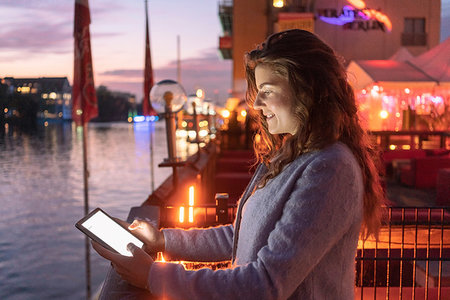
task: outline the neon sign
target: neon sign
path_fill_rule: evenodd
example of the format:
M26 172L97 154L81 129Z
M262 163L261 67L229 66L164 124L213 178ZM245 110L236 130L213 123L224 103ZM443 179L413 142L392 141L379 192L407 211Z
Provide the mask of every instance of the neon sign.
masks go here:
M368 30L392 31L392 24L389 18L378 10L367 8L365 2L361 0L346 0L351 5L345 5L339 15L335 9L323 9L319 10L319 18L323 21L330 24L343 26L345 29Z

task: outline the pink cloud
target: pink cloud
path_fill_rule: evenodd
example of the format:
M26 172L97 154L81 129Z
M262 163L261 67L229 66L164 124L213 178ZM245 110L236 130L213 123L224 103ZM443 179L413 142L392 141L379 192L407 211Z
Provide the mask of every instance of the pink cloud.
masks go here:
M231 86L231 61L227 60L221 60L218 56L215 49L203 52L201 56L181 60L181 68L182 82L187 94L191 94L198 88L204 88L208 98L217 98L222 103L228 96L228 91ZM137 99L142 99L143 69L120 69L107 71L99 74L99 78L104 78L101 84L105 85L112 89L116 89L129 91L137 95ZM176 80L177 72L177 66L176 61L172 61L167 65L163 67L154 69L155 82L165 79L172 79Z

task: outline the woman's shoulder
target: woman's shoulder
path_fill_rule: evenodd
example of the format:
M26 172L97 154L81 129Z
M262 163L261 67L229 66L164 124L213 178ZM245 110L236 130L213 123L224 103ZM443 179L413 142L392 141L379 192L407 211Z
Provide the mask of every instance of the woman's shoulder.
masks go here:
M354 155L347 145L341 142L336 142L322 149L314 151L304 154L300 156L294 161L294 165L300 166L301 164L303 167L310 166L316 168L332 168L337 169L346 166L350 166L359 167L358 163Z

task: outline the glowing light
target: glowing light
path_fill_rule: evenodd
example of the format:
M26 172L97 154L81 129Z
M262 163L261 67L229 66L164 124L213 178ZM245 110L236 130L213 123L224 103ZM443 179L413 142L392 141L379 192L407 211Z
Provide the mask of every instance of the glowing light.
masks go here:
M284 0L273 0L273 7L280 8L284 7Z
M443 103L443 98L439 96L435 97L433 97L432 96L431 101L436 104L440 104Z
M177 130L176 132L176 136L182 138L186 138L188 135L186 130Z
M190 186L189 189L189 206L193 206L194 204L194 186Z
M208 135L208 131L204 129L202 130L200 130L199 133L199 137L206 137Z
M405 150L410 150L411 148L411 146L409 145L402 145L402 149Z
M246 110L242 110L241 112L241 116L244 117L246 117L247 113L247 111Z
M348 2L356 8L358 9L362 9L365 8L366 5L364 1L360 0L347 0Z
M47 99L48 98L48 94L47 93L43 93L42 95L42 99Z
M8 112L8 108L5 108L4 111L4 113L7 113Z
M49 94L49 98L52 99L56 99L56 94L57 93L53 92Z
M410 94L410 89L409 88L405 88L404 91L406 94Z
M20 91L22 92L20 93L26 94L30 92L30 87L26 86L23 86Z
M189 207L189 223L193 223L194 221L193 211L193 207Z
M396 112L395 116L398 118L402 115L398 112Z
M385 119L387 119L388 115L389 115L387 111L385 110L381 110L379 114L380 118Z
M391 145L393 144L389 145L389 149L391 150L395 150L396 149L396 145Z
M363 95L366 95L367 92L366 89L363 89L362 92Z
M46 127L47 127L49 123L46 121L44 123L45 128Z
M225 118L229 118L230 116L230 111L227 110L223 110L221 113L222 117Z
M187 122L186 121L182 121L181 125L183 126L181 127L186 127L187 126Z
M189 131L188 132L188 137L191 139L195 139L197 135L195 131L191 130Z
M136 116L133 118L134 122L138 123L140 122L144 122L145 120L145 116Z
M201 89L197 89L196 94L197 97L201 99L205 98L204 97L204 91Z
M261 141L261 135L259 134L257 134L253 137L255 138L255 141L258 145Z
M132 117L128 117L127 121L130 123L134 120L133 119Z
M181 206L179 209L179 222L182 223L184 222L184 206Z
M339 25L344 25L353 22L355 19L355 10L359 10L356 15L364 20L374 19L383 24L388 31L392 31L392 23L389 18L384 14L374 9L370 9L366 7L366 3L361 0L346 0L352 5L347 5L343 7L341 15L337 17L328 17L320 16L319 18L323 21L330 24Z
M380 89L381 88L377 85L374 85L372 88L372 90L378 92Z
M193 208L194 204L194 186L190 186L189 189L189 222L192 223L194 222Z
M162 252L158 252L157 255L156 261L161 262L166 262L165 257L164 259L163 254Z

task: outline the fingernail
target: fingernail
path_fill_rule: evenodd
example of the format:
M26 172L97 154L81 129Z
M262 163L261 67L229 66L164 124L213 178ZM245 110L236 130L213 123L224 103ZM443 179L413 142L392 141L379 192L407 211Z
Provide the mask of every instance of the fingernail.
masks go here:
M127 249L131 252L134 248L134 244L133 243L129 243L127 246Z

